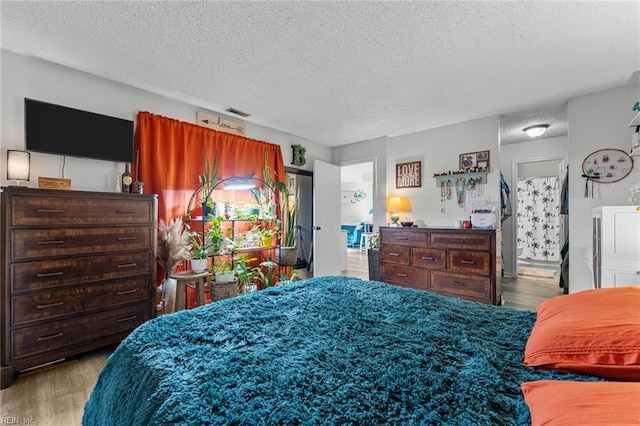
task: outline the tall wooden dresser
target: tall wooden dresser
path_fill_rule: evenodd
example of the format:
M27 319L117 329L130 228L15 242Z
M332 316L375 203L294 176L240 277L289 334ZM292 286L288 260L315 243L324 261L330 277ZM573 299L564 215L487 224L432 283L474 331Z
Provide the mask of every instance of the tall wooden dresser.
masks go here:
M123 194L100 192L47 190L5 186L2 190L1 209L2 240L0 246L1 287L0 348L0 388L8 387L17 372L60 360L87 351L119 342L136 327L155 315L155 299L157 200L156 195Z
M500 230L476 228L467 229L457 228L404 228L380 227L380 261L381 281L388 283L491 304L501 304L501 276L502 264L500 248L501 241Z

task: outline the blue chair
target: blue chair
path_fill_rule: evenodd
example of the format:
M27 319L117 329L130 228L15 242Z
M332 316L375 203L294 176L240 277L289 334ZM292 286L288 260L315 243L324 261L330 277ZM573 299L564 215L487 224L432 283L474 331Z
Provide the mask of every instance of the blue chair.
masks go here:
M347 232L347 246L354 248L359 247L361 238L362 229L362 225L341 225L341 229L346 230Z

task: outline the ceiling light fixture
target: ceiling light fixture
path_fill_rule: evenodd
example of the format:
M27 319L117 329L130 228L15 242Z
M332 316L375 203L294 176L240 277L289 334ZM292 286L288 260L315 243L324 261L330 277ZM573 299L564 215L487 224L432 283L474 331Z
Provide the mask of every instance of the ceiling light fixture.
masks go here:
M535 125L524 128L523 130L528 136L533 137L538 137L544 134L549 126L548 124L538 124L540 125Z

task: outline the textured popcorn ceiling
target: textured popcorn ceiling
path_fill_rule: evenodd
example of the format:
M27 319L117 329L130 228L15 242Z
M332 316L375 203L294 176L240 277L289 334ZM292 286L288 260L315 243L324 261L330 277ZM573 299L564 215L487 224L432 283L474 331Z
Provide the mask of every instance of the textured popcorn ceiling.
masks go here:
M332 146L379 137L394 136L477 118L502 114L506 121L510 112L540 110L549 105L554 112L571 97L628 83L631 73L640 69L640 2L497 2L175 2L163 1L117 2L5 2L0 3L2 45L4 49L58 63L221 113L230 106L252 114L246 121L261 124ZM508 129L518 129L538 121L536 117L528 117L526 122L510 123ZM501 139L512 143L506 127Z

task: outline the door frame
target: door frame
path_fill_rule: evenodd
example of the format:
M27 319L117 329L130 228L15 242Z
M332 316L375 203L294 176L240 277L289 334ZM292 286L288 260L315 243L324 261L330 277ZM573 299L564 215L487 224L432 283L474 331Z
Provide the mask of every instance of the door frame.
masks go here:
M558 174L561 186L564 181L565 177L568 172L567 168L568 160L567 155L551 155L538 157L531 159L511 162L511 168L512 184L511 193L515 195L512 200L512 212L513 220L511 221L512 247L511 254L511 263L513 266L513 278L518 278L518 272L517 233L518 218L517 213L518 200L517 183L519 179L518 170L519 165L552 161L557 161L558 165ZM561 248L568 235L568 222L565 214L560 221L560 242Z

